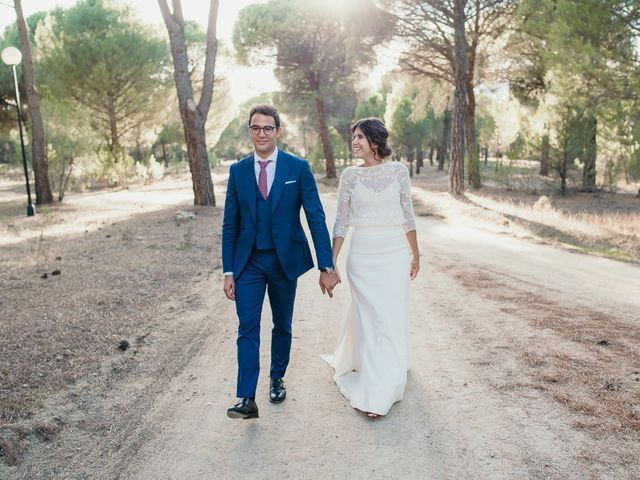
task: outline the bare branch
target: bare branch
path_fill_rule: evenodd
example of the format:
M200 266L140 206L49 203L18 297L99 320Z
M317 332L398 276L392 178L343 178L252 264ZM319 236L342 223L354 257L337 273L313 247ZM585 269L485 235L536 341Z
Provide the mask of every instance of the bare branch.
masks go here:
M215 74L215 65L217 54L217 20L219 0L211 0L210 5L207 35L206 55L205 66L203 77L203 84L201 97L199 103L198 108L204 119L206 121L212 99Z
M173 14L174 19L181 24L184 24L184 19L182 11L181 2L181 0L172 0Z
M171 29L175 28L175 21L170 11L166 0L158 0L158 4L162 14L165 24Z

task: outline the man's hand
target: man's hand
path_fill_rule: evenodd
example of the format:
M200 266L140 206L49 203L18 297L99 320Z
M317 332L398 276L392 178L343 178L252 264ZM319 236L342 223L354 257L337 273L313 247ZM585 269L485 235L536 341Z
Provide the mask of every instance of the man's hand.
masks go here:
M234 275L225 275L224 280L224 292L227 298L231 300L235 301L235 282L233 276Z
M323 294L327 293L331 299L333 296L333 288L340 282L340 278L335 271L330 273L328 272L320 272L319 284Z

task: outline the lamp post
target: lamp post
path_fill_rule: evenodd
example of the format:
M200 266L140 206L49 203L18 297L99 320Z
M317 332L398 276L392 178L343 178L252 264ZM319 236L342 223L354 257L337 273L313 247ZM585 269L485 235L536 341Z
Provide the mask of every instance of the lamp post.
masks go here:
M16 47L6 47L1 54L1 58L4 63L12 68L13 78L15 90L16 106L17 110L19 130L23 163L28 200L27 213L28 216L33 216L35 213L35 208L32 203L25 147L23 134L22 123L21 105L16 72L16 66L22 61L22 54Z

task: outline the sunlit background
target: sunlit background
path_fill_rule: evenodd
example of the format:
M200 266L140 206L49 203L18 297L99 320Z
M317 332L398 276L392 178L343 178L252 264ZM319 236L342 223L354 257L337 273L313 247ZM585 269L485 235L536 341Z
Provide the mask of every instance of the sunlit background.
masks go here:
M221 70L229 79L230 89L229 93L235 104L263 92L277 90L279 85L272 72L272 68L266 67L254 67L250 68L230 64L227 58L222 57ZM218 37L224 45L229 46L231 42L233 27L240 10L249 4L264 3L264 0L222 0L219 6ZM162 35L166 35L162 17L157 1L151 0L115 0L110 3L131 7L139 20L158 29ZM196 21L206 32L209 5L207 1L189 0L183 2L183 13L186 20ZM77 3L77 0L39 0L24 2L23 6L25 17L40 11L48 11L56 7L67 8ZM0 2L0 32L9 24L16 22L13 7L2 6L2 2L9 4L11 0Z
M278 104L284 119L283 145L310 160L315 171L333 177L337 169L352 162L349 127L359 115L381 116L389 127L397 158L417 171L426 159L442 170L451 158L451 141L459 141L451 115L464 93L456 94L453 22L439 2L400 0L253 1L247 0L222 0L219 4L217 31L219 42L213 100L206 124L206 143L213 162L236 159L250 151L251 143L242 129L249 104L262 100ZM466 2L467 71L465 136L469 167L464 172L474 189L482 185L482 175L508 179L518 162L540 163L539 174L551 178L562 189L631 188L640 174L639 131L637 113L640 30L637 10L630 2L611 0L605 2L564 0L545 11L534 1L497 1L480 0ZM170 56L155 63L162 66L151 77L166 89L159 98L137 98L131 91L128 96L154 110L151 121L139 121L123 135L123 142L134 163L162 156L166 164L185 160L186 153L181 138L176 92L171 86L172 67ZM52 132L73 105L73 95L56 90L54 71L42 63L50 56L52 27L44 17L36 29L34 41L35 70L42 82L43 103ZM198 26L189 52L197 101L203 68L209 1L182 1L184 20ZM129 9L135 22L148 28L147 37L167 43L167 32L157 0L104 0L107 9ZM4 85L5 138L16 157L16 130L12 120L9 72L5 69L0 72ZM25 17L59 8L68 9L78 4L76 0L26 1L22 2ZM12 0L0 0L0 32L15 32L16 17ZM89 160L76 162L70 178L74 179L105 164L88 166ZM82 114L97 119L90 107L73 110L79 126L87 123ZM233 33L244 17L243 34L235 39ZM291 55L294 49L310 51L309 57ZM597 137L585 140L596 124ZM586 14L591 26L585 30L582 21ZM312 86L314 76L323 77L318 85ZM55 172L57 149L52 146ZM98 144L105 132L96 131ZM290 22L281 29L277 22Z

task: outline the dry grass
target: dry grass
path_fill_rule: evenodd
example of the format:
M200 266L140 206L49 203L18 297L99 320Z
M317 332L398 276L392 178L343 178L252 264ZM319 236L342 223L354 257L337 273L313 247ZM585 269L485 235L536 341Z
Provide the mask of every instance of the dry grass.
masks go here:
M3 340L0 344L0 423L0 454L9 462L18 462L25 435L33 435L45 441L53 437L61 426L57 421L36 421L35 416L45 399L87 375L98 375L103 361L124 355L118 347L125 338L133 348L144 341L144 335L168 303L177 298L188 299L190 286L195 279L207 277L219 268L217 252L220 210L216 208L189 208L197 213L193 220L174 221L175 208L163 211L141 214L130 220L118 222L103 222L92 232L58 238L41 234L36 241L15 242L2 248L0 259L0 279L4 292L0 301ZM17 424L28 426L26 431L15 430Z
M15 426L9 426L8 425L0 427L0 459L3 459L7 464L12 466L18 464L22 457L24 451L25 443L26 431L22 428Z
M519 368L508 367L507 381L495 386L501 390L533 390L541 392L572 414L577 415L576 425L595 436L624 436L630 438L632 443L640 441L640 350L640 330L637 325L623 321L606 311L565 304L550 292L540 292L518 280L487 271L459 271L456 277L469 291L494 303L497 309L511 317L526 322L520 336L498 355L479 357L474 364L496 370L507 357L514 356ZM413 183L425 190L417 192L423 208L447 211L494 223L501 228L513 222L539 236L552 241L573 245L591 253L640 262L640 202L634 195L601 192L597 194L574 193L566 197L557 196L545 197L487 186L479 190L466 192L463 202L452 203L452 197L432 192L442 192L446 181L446 173L427 168L424 176L414 177ZM533 332L542 332L556 338L558 342L542 343L534 350L528 337ZM492 352L498 352L499 342L470 331L477 336L478 345L492 345ZM569 344L575 355L568 355L555 344ZM623 447L616 454L622 461L628 450ZM449 274L456 270L447 265L441 268Z
M602 442L601 447L609 453L601 459L590 459L611 468L626 464L632 460L631 453L640 441L640 408L637 401L640 396L640 329L637 325L624 322L604 311L558 303L559 299L532 291L533 287L492 272L466 270L455 273L456 278L468 290L494 303L498 309L508 314L513 322L524 322L515 332L516 337L508 339L510 349L499 349L494 346L487 347L492 354L492 372L502 372L492 379L497 390L522 397L527 391L541 394L563 408L572 421L573 428L584 432L596 441ZM478 345L493 345L482 333L468 332L477 336ZM512 367L514 359L518 366Z
M522 353L522 360L528 367L533 368L538 368L547 364L547 359L543 356L536 352L528 350L524 350Z
M574 430L587 436L585 444L579 450L594 471L592 478L640 478L640 464L637 457L637 447L640 441L640 327L627 316L626 321L605 310L573 305L552 292L496 272L475 270L447 263L437 268L448 275L455 273L457 279L471 295L479 297L503 315L490 319L483 317L465 324L465 332L476 341L480 352L474 363L488 383L518 404L522 398L547 399L551 411L557 404ZM631 194L600 193L596 194L574 193L566 197L556 196L544 197L486 186L476 191L468 190L462 198L443 194L446 174L429 170L424 177L414 178L414 184L422 189L416 192L418 199L460 222L481 222L494 231L519 235L534 235L550 242L617 259L640 262L640 201ZM509 322L512 338L494 334L502 329L503 322ZM494 335L487 339L487 328Z
M496 389L522 396L528 391L541 393L574 417L574 427L586 432L594 438L608 438L610 456L600 464L623 464L630 459L631 444L637 446L640 439L640 329L637 325L624 322L605 311L564 304L550 292L538 292L534 287L492 272L463 270L457 273L456 278L467 290L488 300L513 320L525 322L507 349L500 349L501 342L471 329L468 334L477 336L478 345L490 345L490 355L481 356L474 364L492 372L500 370ZM500 227L513 223L545 239L577 247L586 252L640 262L640 201L631 194L617 194L602 192L595 194L574 193L564 198L558 195L547 197L485 186L478 191L467 191L464 197L454 205L450 196L419 194L418 199L427 202L433 208L491 222ZM414 184L429 192L442 192L447 174L430 169L425 176L414 178ZM532 348L532 339L537 337L536 332L540 332L548 341L534 342L537 348ZM450 274L457 269L447 264L441 268Z
M507 219L527 228L536 235L556 242L568 244L588 252L625 260L640 262L640 202L629 194L615 194L603 192L596 194L574 193L570 197L526 195L521 192L506 192L489 187L484 187L479 191L465 193L467 198L484 209L501 214Z
M19 464L25 452L29 436L33 436L42 441L49 442L59 433L63 426L62 420L55 418L47 418L34 421L28 425L4 425L0 426L0 460L12 466Z
M633 200L637 205L635 209L625 209L611 202L604 207L600 207L602 195L613 198L613 194L604 194L588 197L583 194L578 194L585 200L592 203L593 211L571 211L570 202L547 196L539 196L534 203L521 201L521 199L504 197L498 199L469 192L465 195L471 200L485 208L505 214L516 216L525 220L546 225L578 235L587 235L606 238L618 235L623 237L640 235L640 202ZM618 199L625 197L617 194ZM565 209L561 208L564 202Z
M440 210L469 216L475 220L482 219L500 226L514 224L536 236L554 243L579 249L584 252L622 260L640 263L640 199L636 198L634 193L624 192L618 193L604 192L590 193L572 192L565 197L553 192L548 192L544 195L532 194L525 190L509 190L493 186L489 180L478 191L468 188L463 196L457 198L457 208L452 208L452 197L440 195L447 191L448 181L447 173L428 166L421 174L413 177L413 185L421 188L430 193L426 199L424 195L417 195L430 210L436 212Z

